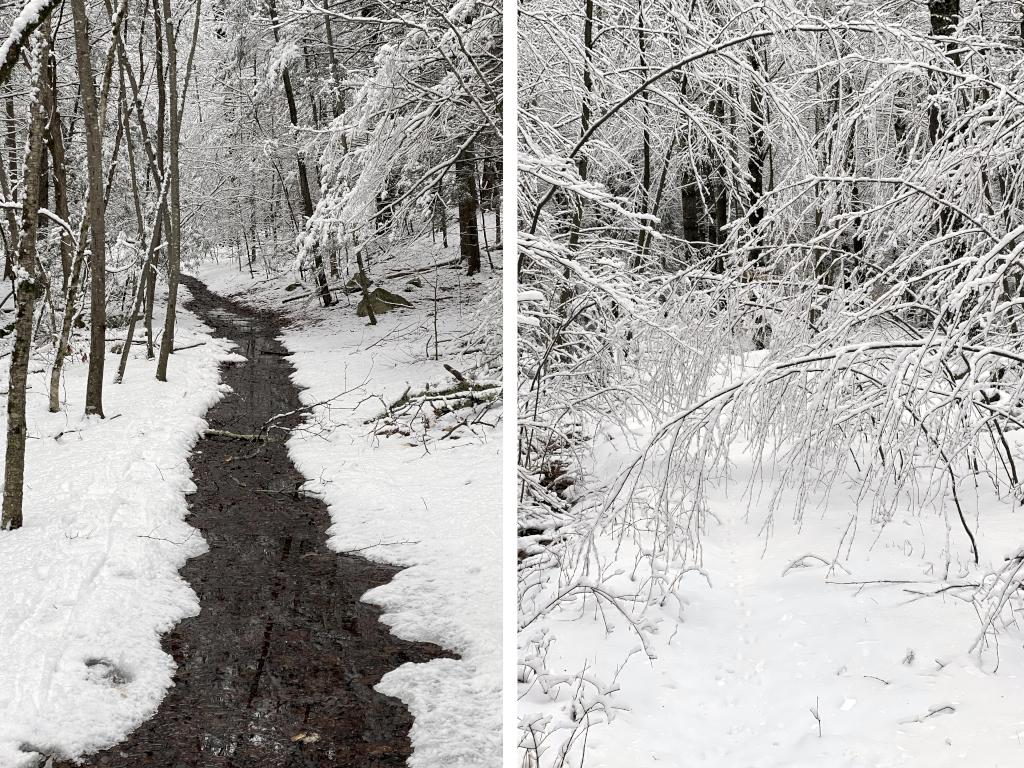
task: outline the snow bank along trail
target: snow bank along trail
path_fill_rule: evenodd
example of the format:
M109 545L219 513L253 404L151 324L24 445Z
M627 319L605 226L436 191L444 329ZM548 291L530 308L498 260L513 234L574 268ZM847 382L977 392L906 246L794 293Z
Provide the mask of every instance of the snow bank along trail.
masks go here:
M305 403L318 404L307 419L308 431L289 436L289 452L311 489L323 494L332 514L329 547L337 552L356 551L372 560L406 566L391 582L369 592L363 598L385 609L381 618L399 637L435 643L458 654L459 658L404 665L384 677L377 689L405 701L413 715L411 767L492 768L501 763L501 605L500 422L483 436L420 442L398 438L373 438L366 422L381 411L381 399L393 403L405 390L451 384L444 362L462 366L444 341L461 337L478 322L473 305L491 280L501 280L498 271L470 278L450 266L422 272L424 287L405 291L398 282L389 283L415 305L379 316L376 327L355 315L354 297L337 294L341 305L326 309L302 302L286 302L288 276L253 280L230 263L203 266L202 278L215 290L261 305L285 308L291 320L280 336L296 369L293 378ZM374 268L407 270L448 259L429 243L414 242ZM433 281L438 280L441 361L427 359L426 348L433 352Z
M48 366L34 358L30 366L24 528L0 533L0 559L4 584L0 618L0 767L9 768L36 764L41 754L73 755L111 744L152 714L170 684L175 665L159 643L161 634L200 609L195 593L177 572L188 558L202 554L207 547L197 531L185 523L186 493L193 489L186 457L206 425L202 415L223 396L218 365L232 357L230 341L217 339L188 311L180 312L176 343L187 348L174 354L168 383L158 383L140 345L121 385L111 384L118 358L112 353L106 364L105 419L82 417L87 365L76 356L68 359L62 393L63 411L52 414L47 411ZM7 431L1 426L0 447Z

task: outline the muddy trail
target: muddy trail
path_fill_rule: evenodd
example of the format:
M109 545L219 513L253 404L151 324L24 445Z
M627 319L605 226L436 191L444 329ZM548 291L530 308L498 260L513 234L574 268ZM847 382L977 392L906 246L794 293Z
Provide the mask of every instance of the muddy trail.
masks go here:
M379 620L379 610L358 600L369 589L390 581L398 569L331 552L325 545L329 516L323 502L296 493L303 480L288 458L281 431L274 430L271 442L261 444L211 435L199 441L189 461L197 491L189 497L189 521L209 543L210 552L189 561L181 573L200 597L201 612L178 625L163 641L178 666L173 686L153 717L120 744L84 759L87 766L191 768L288 768L300 766L348 766L370 768L404 766L411 750L408 733L413 720L403 703L372 690L385 673L406 662L424 662L446 654L436 646L396 639ZM184 280L193 297L188 307L220 335L233 339L248 362L225 366L223 374L232 392L206 414L211 429L251 435L272 417L300 407L283 346L276 341L282 321L216 296L195 279ZM294 427L301 419L294 415L280 425Z

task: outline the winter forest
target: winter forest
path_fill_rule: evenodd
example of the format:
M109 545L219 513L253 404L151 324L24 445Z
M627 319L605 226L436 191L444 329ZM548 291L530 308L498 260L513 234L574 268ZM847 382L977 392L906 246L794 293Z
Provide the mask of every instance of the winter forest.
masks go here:
M517 0L0 0L0 376L3 477L0 558L0 768L116 767L591 768L995 768L1024 762L1024 720L1015 705L1024 668L1024 3L1017 0Z
M1004 0L889 2L696 0L520 0L518 36L519 249L518 254L518 764L539 766L994 766L1020 763L1024 733L1015 701L1024 664L1021 515L1024 429L1024 179L1024 5Z
M500 760L500 560L502 7L486 0L3 0L0 4L0 227L6 289L0 295L0 386L5 400L3 509L0 536L0 766L492 766Z

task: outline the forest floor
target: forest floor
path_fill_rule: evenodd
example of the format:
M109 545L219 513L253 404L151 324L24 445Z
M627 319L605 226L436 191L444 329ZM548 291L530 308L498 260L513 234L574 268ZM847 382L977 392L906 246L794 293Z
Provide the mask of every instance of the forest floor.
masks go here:
M820 489L801 520L793 520L798 493L775 483L772 465L758 473L742 445L732 453L731 481L710 484L707 523L702 538L704 575L689 573L680 586L683 603L650 609L648 616L658 624L649 660L628 625L603 612L571 606L532 628L549 632L546 662L552 672L586 673L620 688L609 700L616 707L611 724L599 722L578 736L564 765L719 768L874 768L893 766L1008 768L1024 761L1024 714L1016 703L1024 676L1024 633L1011 626L979 655L968 652L980 630L985 605L974 599L979 580L1020 548L1020 507L967 480L959 486L971 526L977 528L982 564L974 566L969 547L951 504L918 516L899 512L887 525L872 521L868 503L857 508L858 477L843 477L828 494ZM572 732L568 690L552 701L535 685L520 685L521 712L548 715L563 728L550 737L545 765L559 765L558 750ZM596 477L611 477L632 453L623 434L602 433L596 441L593 470ZM625 569L609 586L628 594L638 587L628 577L640 553L633 545L599 540L608 570ZM772 517L769 503L776 493L776 514Z
M462 266L446 265L456 253L428 241L418 241L402 251L371 260L370 276L414 305L380 315L376 327L354 313L359 294L335 293L339 305L323 309L311 298L284 302L302 294L290 275L252 277L231 261L201 265L197 274L213 290L256 306L286 313L280 340L288 352L303 404L312 405L302 427L291 432L286 445L293 461L307 481L303 488L325 499L332 519L326 546L338 553L357 552L361 557L403 568L391 581L370 591L362 598L383 610L381 619L398 638L438 645L457 657L403 665L386 675L376 690L404 701L414 717L410 766L458 766L488 768L501 760L501 610L500 401L480 404L475 410L429 417L429 423L401 416L375 421L387 404L448 388L455 382L444 364L469 373L475 356L461 354L467 341L478 338L482 322L500 324L500 274L485 262L483 274L467 279ZM496 375L489 369L476 375Z
M84 761L85 766L124 766L283 768L289 766L357 765L375 768L404 766L411 751L408 734L413 719L403 704L372 689L385 673L406 662L423 662L445 655L439 647L395 639L377 619L381 611L359 600L364 591L388 582L398 570L354 556L339 556L326 549L327 509L321 500L299 490L305 481L289 460L283 437L302 421L298 392L290 380L292 369L277 339L282 323L270 313L256 311L214 295L196 280L185 281L194 297L188 306L221 337L232 340L246 361L227 364L222 377L231 392L205 415L211 430L197 445L189 458L196 490L190 495L188 523L198 529L209 549L206 554L189 560L180 574L198 594L200 613L176 626L164 642L177 664L173 685L154 716L121 743ZM229 435L264 435L256 441Z
M186 494L195 490L186 457L207 425L202 415L227 393L219 374L220 364L238 359L229 340L217 338L187 309L180 314L176 345L187 348L174 354L167 383L159 383L141 345L133 352L123 384L111 384L118 355L107 354L104 394L106 419L83 416L88 338L76 335L63 379L63 411L47 413L49 360L34 356L30 366L24 527L0 534L4 594L0 610L0 767L35 765L41 755L77 755L111 745L152 714L171 682L175 664L161 646L161 636L183 619L200 611L196 595L178 573L188 559L204 554L207 544L186 521ZM119 334L111 328L110 342Z
M108 352L104 419L82 417L86 366L77 352L66 365L64 411L47 414L45 349L31 365L25 526L0 535L5 590L0 620L0 767L25 768L88 754L92 765L309 765L336 764L489 767L500 761L500 459L500 400L459 412L474 418L452 432L444 415L410 433L378 434L373 416L405 391L451 388L446 363L470 373L473 355L461 356L462 342L480 331L483 288L500 284L500 272L467 279L458 268L429 269L441 250L425 244L393 265L383 258L372 269L425 268L421 288L399 287L416 307L389 313L373 328L344 300L331 310L289 302L288 277L254 281L228 264L204 266L203 277L221 293L240 293L250 307L231 305L192 282L196 313L189 310L189 289L184 289L169 383L158 383L141 344L132 354L124 384L111 384L117 357ZM205 431L251 432L274 414L300 407L309 405L268 434L287 443L254 444ZM287 310L277 321L258 309Z

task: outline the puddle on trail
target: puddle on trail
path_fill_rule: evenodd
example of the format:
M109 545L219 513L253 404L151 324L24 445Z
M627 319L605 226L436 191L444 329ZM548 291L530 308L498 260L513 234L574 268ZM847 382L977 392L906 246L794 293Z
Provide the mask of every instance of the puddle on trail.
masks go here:
M372 690L383 674L406 662L423 662L446 654L434 645L397 640L378 620L379 610L358 600L366 590L389 581L398 570L329 551L325 545L329 517L324 503L295 493L303 479L292 465L282 442L267 443L257 452L253 443L213 437L200 440L190 460L197 492L189 497L190 524L200 529L211 551L188 562L181 574L200 595L200 616L183 621L163 641L178 665L173 685L156 714L121 744L84 759L87 766L194 768L290 768L302 766L349 766L365 768L404 766L411 750L408 734L412 719L403 703ZM234 391L206 414L211 428L242 434L253 434L270 417L300 406L283 347L276 340L281 322L219 298L191 278L185 281L194 298L188 306L220 335L232 338L249 362L226 366L223 379Z

